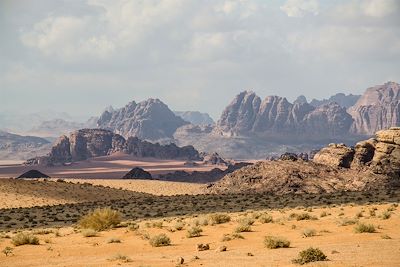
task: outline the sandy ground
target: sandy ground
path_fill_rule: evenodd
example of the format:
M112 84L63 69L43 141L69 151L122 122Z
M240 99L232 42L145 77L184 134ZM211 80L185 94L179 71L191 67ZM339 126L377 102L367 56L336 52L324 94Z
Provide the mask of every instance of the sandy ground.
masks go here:
M195 195L204 193L205 185L201 184L181 182L162 181L152 180L146 180L132 179L128 180L114 179L63 179L68 182L78 183L82 183L86 182L95 185L99 185L119 189L123 189L138 192L147 193L155 195L162 195L166 196L186 194Z
M101 178L114 179L121 178L130 170L135 167L140 167L150 172L155 175L172 172L177 170L194 171L208 171L216 167L223 169L223 166L207 165L203 165L200 161L198 166L191 167L184 165L185 161L171 160L163 160L151 158L139 158L120 153L117 153L110 156L98 157L74 163L68 166L57 166L53 167L35 166L27 166L11 164L0 165L0 178L5 178L16 177L29 170L36 169L51 177L60 178L84 178L103 179Z
M62 179L66 182L72 182L75 186L68 183L64 183L56 182L57 179L47 179L47 181L31 179L0 179L0 208L13 208L52 205L90 201L99 201L123 198L126 194L122 191L110 190L105 187L128 190L134 192L139 192L157 195L202 194L204 185L200 184L177 182L171 182L152 180L132 180L110 179ZM100 185L104 188L82 186L83 183L88 183L94 185Z
M329 261L309 264L306 266L349 266L353 267L400 266L400 208L396 208L389 219L383 220L379 216L392 205L385 204L366 206L352 206L316 208L309 213L316 216L318 220L297 221L288 219L290 212L298 213L305 212L304 208L266 211L274 217L274 223L263 224L257 220L252 227L252 231L247 233L241 233L244 239L221 242L222 235L231 233L238 224L237 218L245 216L253 217L255 213L239 213L231 214L232 222L217 225L200 226L203 230L202 236L188 239L185 235L190 223L194 224L195 218L184 218L185 226L182 231L170 232L168 229L174 226L176 222L173 218L165 219L162 229L145 227L145 221L140 222L140 228L136 231L120 228L99 233L97 237L84 237L78 232L74 232L73 228L63 228L59 229L60 237L53 234L39 235L40 245L27 245L15 247L9 238L3 238L0 242L0 249L10 246L13 250L13 254L7 257L0 253L0 266L16 267L21 266L123 266L176 266L177 257L183 257L185 261L184 266L296 266L290 261L298 256L299 252L312 246L320 248L328 257ZM344 226L339 226L338 222L343 218L354 218L359 211L363 211L363 217L359 218L361 222L374 224L377 229L377 233L354 233L354 225ZM161 233L167 234L171 239L173 245L165 247L153 247L138 234L146 232L151 236ZM274 249L268 249L262 244L266 235L286 237L291 243L290 248ZM317 231L317 236L302 238L302 230L311 228ZM210 243L210 250L198 252L195 246L199 243ZM130 261L112 260L117 254L129 257ZM216 252L215 249L221 245L227 246L227 252ZM122 243L108 243L109 238L119 238ZM369 209L376 207L376 217L370 217ZM321 211L326 211L329 215L325 217L320 217ZM382 235L388 235L392 239L383 239Z

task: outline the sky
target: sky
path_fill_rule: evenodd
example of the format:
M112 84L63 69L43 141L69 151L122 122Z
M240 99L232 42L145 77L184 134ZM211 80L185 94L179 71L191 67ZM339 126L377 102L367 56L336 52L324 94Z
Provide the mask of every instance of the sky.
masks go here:
M134 0L130 1L120 0L68 0L0 0L0 112L34 112L49 110L87 117L100 114L107 106L121 107L133 100L140 101L150 98L159 98L173 110L197 110L208 113L217 120L226 105L242 90L253 90L262 98L270 95L286 96L291 102L299 95L304 95L310 100L314 98L326 98L338 92L361 94L366 88L389 81L400 82L400 0L281 0Z

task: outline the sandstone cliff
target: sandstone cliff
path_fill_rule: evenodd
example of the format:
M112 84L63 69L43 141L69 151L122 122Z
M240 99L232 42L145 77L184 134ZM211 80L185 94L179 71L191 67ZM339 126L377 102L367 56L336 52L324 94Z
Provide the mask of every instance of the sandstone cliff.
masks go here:
M34 165L38 164L51 165L83 160L94 157L109 155L116 152L122 152L139 157L150 157L166 159L200 160L200 154L191 146L179 147L174 144L162 145L141 140L136 137L125 138L108 130L100 129L81 129L70 134L69 137L65 136L60 137L47 156L34 158L27 161L26 165Z
M356 104L348 109L349 114L353 117L354 122L351 128L351 133L361 135L372 135L379 130L395 126L400 126L400 85L394 82L387 82L387 83L373 87L367 89L360 99L358 100Z
M134 101L131 102L124 107L117 110L109 109L103 112L96 125L101 128L110 130L127 138L133 136L147 140L158 140L172 138L172 136L178 127L189 124L180 117L176 116L164 103L157 99L148 99L148 100L138 103Z
M352 123L352 119L345 109L341 107L336 103L329 103L316 108L301 99L292 104L285 98L277 96L269 96L262 101L255 93L246 91L239 94L223 112L215 130L216 133L226 136L236 136L254 134L261 136L282 139L290 137L297 139L322 139L337 138L346 135Z

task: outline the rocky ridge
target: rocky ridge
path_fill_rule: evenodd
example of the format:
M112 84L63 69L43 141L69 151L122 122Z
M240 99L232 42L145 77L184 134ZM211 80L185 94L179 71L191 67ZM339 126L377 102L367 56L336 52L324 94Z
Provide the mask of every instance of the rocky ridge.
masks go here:
M247 191L263 191L281 194L292 193L318 193L340 191L359 191L383 188L400 188L400 127L394 127L390 129L377 132L375 138L357 143L354 148L348 147L343 144L331 144L317 153L312 161L289 157L281 160L263 161L243 168L225 176L217 182L209 186L209 192L214 193L242 192Z
M179 116L180 117L184 120L194 125L211 125L215 123L213 119L206 113L202 113L198 111L174 111L175 115Z
M51 149L50 153L46 156L33 158L26 162L27 165L33 165L40 164L47 165L62 164L70 162L79 161L94 157L104 156L112 154L116 152L121 152L133 155L139 157L151 157L163 159L173 159L196 160L200 160L200 154L191 146L179 147L174 144L162 145L155 143L155 144L145 141L143 141L136 137L131 137L126 139L120 135L108 130L100 129L82 129L72 133L68 136L61 136Z

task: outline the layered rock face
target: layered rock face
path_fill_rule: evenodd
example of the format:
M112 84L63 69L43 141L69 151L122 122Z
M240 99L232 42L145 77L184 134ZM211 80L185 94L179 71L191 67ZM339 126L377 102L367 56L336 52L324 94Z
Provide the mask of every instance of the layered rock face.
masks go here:
M388 82L383 85L379 85L374 87L368 88L361 98L357 102L354 106L350 107L348 111L354 119L354 123L351 128L351 132L354 134L363 135L372 135L377 131L383 129L387 129L394 126L400 126L400 85L394 82Z
M332 144L327 147L322 149L315 155L313 160L314 162L335 167L340 167L371 171L377 174L383 174L398 177L400 177L400 127L394 127L387 130L378 131L375 138L359 142L354 148L346 146L342 144Z
M157 99L150 99L136 104L134 100L121 109L115 110L110 109L103 112L96 125L100 128L111 130L127 138L133 136L135 136L141 139L152 140L156 140L172 138L173 134L177 128L189 123L175 115L164 103Z
M198 111L174 111L175 115L179 116L180 117L186 121L189 122L194 125L211 125L215 123L213 119L206 113L202 113Z
M352 119L345 109L341 107L336 103L329 103L316 108L307 103L304 99L300 99L293 104L287 101L287 99L279 96L270 96L262 101L255 93L246 91L237 95L230 105L226 108L217 124L216 132L226 136L246 135L251 133L269 137L285 138L289 137L298 138L305 138L309 139L314 138L324 139L340 137L347 133L352 123Z
M131 137L126 140L125 138L108 130L100 129L83 129L71 133L69 137L65 136L60 137L47 156L34 158L27 161L26 165L34 165L38 164L51 165L83 160L94 157L109 155L116 152L122 152L139 157L152 157L164 159L173 159L200 160L200 154L191 146L179 147L174 144L162 145L143 141L135 137Z

